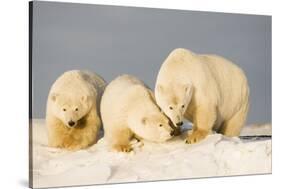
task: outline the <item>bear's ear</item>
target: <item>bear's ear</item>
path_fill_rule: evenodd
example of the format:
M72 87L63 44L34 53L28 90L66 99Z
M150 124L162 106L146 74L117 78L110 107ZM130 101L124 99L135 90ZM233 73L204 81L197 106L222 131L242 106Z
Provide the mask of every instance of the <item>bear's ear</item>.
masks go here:
M147 121L147 119L145 117L141 119L141 123L145 125Z
M193 85L189 83L187 84L185 84L184 87L186 93L188 94L192 92L193 92Z
M86 95L83 95L81 98L82 101L85 102L90 98Z
M158 92L163 93L164 91L164 87L161 85L157 85L156 90L157 88Z
M184 85L185 95L185 99L187 103L189 103L193 95L193 89L194 91L193 87L194 88L192 84L186 84Z
M133 85L135 86L131 87L130 92L130 94L137 94L143 96L149 96L148 92L144 89L144 86L137 84L138 85Z
M55 102L57 99L59 95L58 93L52 93L50 96L52 101Z

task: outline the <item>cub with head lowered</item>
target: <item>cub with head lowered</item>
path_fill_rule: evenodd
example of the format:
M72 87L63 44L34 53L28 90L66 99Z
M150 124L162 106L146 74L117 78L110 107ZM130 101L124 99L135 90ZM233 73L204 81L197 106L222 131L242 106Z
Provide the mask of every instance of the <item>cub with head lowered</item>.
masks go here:
M166 59L162 65L158 74L155 89L155 94L156 102L177 127L182 126L184 117L193 123L192 133L188 135L186 143L194 143L203 139L213 130L217 131L228 136L238 136L247 116L249 103L249 90L246 77L244 73L239 67L227 60L219 56L213 55L199 55L185 49L174 49Z
M100 100L106 84L104 80L99 76L93 73L75 70L66 72L58 78L52 86L49 93L47 104L46 121L48 132L48 140L49 146L54 147L65 148L71 150L76 150L88 147L96 142L98 132L101 126L100 114L99 110Z
M109 143L112 148L118 151L128 152L132 150L130 143L131 138L134 136L139 139L144 139L155 142L162 142L171 138L174 132L170 125L169 120L160 110L160 109L155 102L152 91L147 88L143 83L133 76L127 75L122 75L113 80L106 88L101 101L101 113L104 129L105 138Z

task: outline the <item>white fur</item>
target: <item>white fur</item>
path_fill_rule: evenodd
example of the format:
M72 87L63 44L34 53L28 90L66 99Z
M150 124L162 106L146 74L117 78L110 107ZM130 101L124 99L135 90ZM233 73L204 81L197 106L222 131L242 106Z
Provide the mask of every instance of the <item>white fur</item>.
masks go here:
M110 142L112 146L118 150L124 151L128 150L122 148L128 148L128 143L133 135L137 137L156 142L162 142L171 138L170 134L172 129L169 125L169 120L165 115L160 112L160 108L157 106L152 93L143 83L133 76L127 75L122 75L113 80L106 88L101 101L101 115L104 127L105 135L106 140Z
M158 74L155 89L155 95L157 103L165 113L172 121L175 125L180 122L185 118L194 123L194 130L201 129L209 132L211 129L220 130L224 134L231 136L238 135L243 125L247 115L249 102L249 90L246 77L244 73L239 67L222 57L215 55L199 55L185 49L175 49L169 55L162 65ZM171 106L172 110L169 108Z
M48 128L49 146L75 149L83 148L96 140L97 133L101 125L99 109L100 99L105 87L105 83L103 79L97 75L93 73L83 71L73 70L64 73L55 81L50 90L47 103L46 119ZM69 125L69 122L73 122L75 125Z

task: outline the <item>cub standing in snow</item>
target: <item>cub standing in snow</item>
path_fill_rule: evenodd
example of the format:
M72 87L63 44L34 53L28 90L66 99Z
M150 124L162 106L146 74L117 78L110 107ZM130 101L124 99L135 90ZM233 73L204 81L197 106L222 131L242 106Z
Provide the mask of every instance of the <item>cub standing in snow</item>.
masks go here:
M155 89L155 94L156 102L176 126L182 126L184 117L193 123L193 127L192 132L187 136L186 143L195 143L203 139L213 130L217 131L227 136L238 136L245 121L247 116L249 104L249 90L246 77L242 70L239 67L222 57L214 55L199 55L185 49L175 49L169 55L162 65L158 74Z
M110 83L107 86L101 100L101 115L105 134L105 138L114 149L118 151L128 152L132 150L130 144L130 139L134 136L139 139L144 139L155 142L162 142L171 138L174 132L169 123L169 119L161 112L154 99L152 91L147 88L143 83L133 76L127 75L123 75L118 77Z
M75 70L66 72L58 78L52 86L48 96L46 116L46 121L48 132L48 142L49 146L54 147L65 148L71 150L76 150L88 147L96 142L98 132L101 126L99 107L101 96L106 85L104 80L96 74L82 71Z

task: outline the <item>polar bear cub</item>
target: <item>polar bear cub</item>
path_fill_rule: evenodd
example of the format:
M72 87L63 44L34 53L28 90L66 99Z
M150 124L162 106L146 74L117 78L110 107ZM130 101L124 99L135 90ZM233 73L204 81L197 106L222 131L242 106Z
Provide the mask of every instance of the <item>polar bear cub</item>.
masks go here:
M49 146L54 147L65 148L71 150L76 150L88 147L96 142L98 132L101 126L100 113L100 100L106 84L102 78L96 74L84 71L73 70L64 73L55 81L50 90L47 102L46 121L48 133L48 142Z
M106 88L101 101L101 115L103 123L105 138L109 143L112 148L118 151L128 152L131 151L130 140L133 136L139 139L144 139L155 142L162 142L171 138L173 134L173 130L169 124L169 119L161 112L154 99L152 91L147 88L141 81L134 77L129 75L122 75L113 80Z
M246 77L244 73L239 67L222 57L215 55L202 55L196 54L186 49L179 48L172 51L162 65L158 74L155 89L155 94L156 102L176 126L182 126L184 117L193 123L193 127L192 132L188 135L186 143L194 143L204 139L212 129L228 136L238 136L245 121L247 116L249 104L249 90Z

